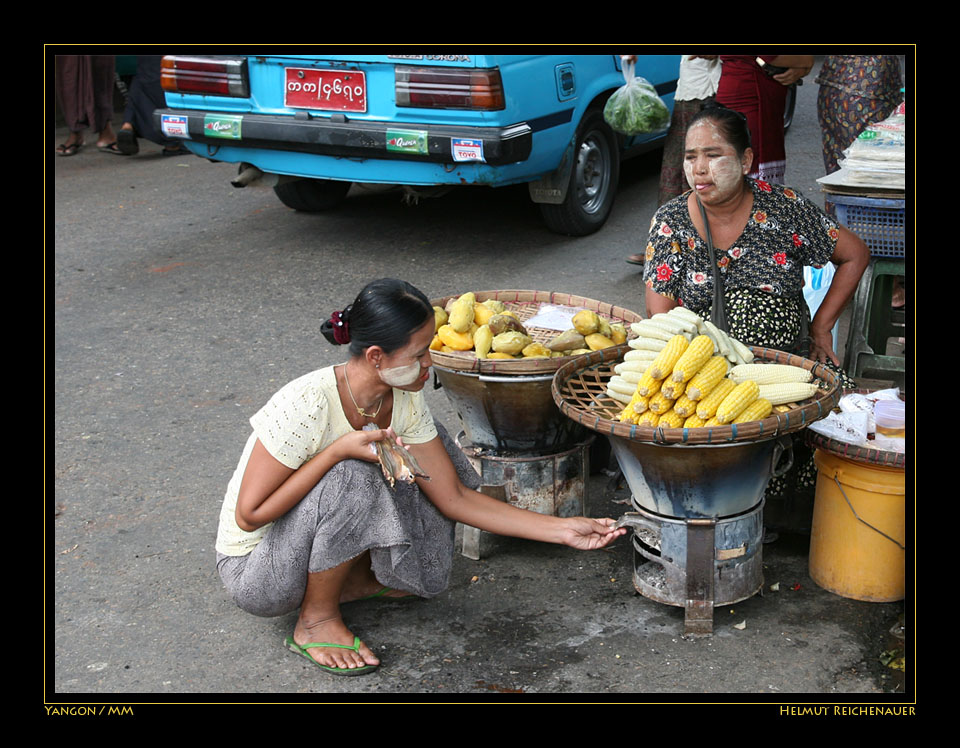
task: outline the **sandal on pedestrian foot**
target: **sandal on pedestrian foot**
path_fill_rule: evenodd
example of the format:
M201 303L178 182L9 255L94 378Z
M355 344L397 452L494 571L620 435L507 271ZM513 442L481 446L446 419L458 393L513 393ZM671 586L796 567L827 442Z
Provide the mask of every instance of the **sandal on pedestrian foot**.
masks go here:
M311 648L321 647L345 649L351 650L359 654L361 641L358 636L354 636L354 642L352 646L332 643L307 643L301 646L296 644L292 636L287 636L284 642L288 649L305 657L318 667L334 675L341 676L356 676L369 673L378 669L379 665L366 665L356 668L341 668L322 665L306 651Z
M120 129L117 134L117 146L120 152L125 155L134 155L138 153L139 147L136 135L134 131L126 129Z
M83 147L83 143L64 143L57 146L56 153L60 156L73 156Z

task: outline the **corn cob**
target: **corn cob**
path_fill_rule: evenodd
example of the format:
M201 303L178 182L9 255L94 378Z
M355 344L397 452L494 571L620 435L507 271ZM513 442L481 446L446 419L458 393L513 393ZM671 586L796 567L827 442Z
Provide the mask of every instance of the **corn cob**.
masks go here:
M674 428L681 428L685 419L676 413L675 410L672 409L661 415L657 425L661 427Z
M634 333L643 338L653 338L668 341L673 337L673 333L647 319L639 322L631 323L631 328Z
M618 417L618 420L623 423L632 423L636 424L639 419L640 414L634 411L631 405L628 404L620 413Z
M648 349L636 349L632 348L624 354L624 363L629 362L633 363L640 362L647 362L647 365L653 360L655 359L659 349L656 351Z
M816 394L819 388L815 382L808 383L794 382L777 384L761 385L759 396L769 400L774 405L796 402L809 398Z
M704 420L694 413L687 417L684 422L683 426L687 428L699 428L704 426L705 422Z
M665 313L659 313L650 318L651 322L675 334L691 333L696 331L696 326L689 322L675 317L671 317Z
M606 396L619 402L625 405L630 403L631 396L611 389L608 387L605 391ZM508 358L514 358L505 354L498 354L498 356L505 356ZM491 359L494 354L490 354Z
M648 410L638 416L637 425L655 427L657 426L660 417L655 413L649 410Z
M633 409L635 413L639 414L644 412L648 409L649 399L651 398L642 396L637 393L632 397L630 405Z
M695 401L703 399L726 375L728 368L728 363L725 357L717 355L710 358L688 383L686 393L690 399Z
M683 335L675 335L670 340L667 345L660 353L648 370L653 379L662 380L670 375L676 363L687 349L690 344Z
M715 386L707 396L699 401L697 408L697 414L701 419L706 420L714 416L718 407L723 400L737 385L732 380L724 378Z
M687 385L685 382L678 382L667 379L663 381L661 388L661 392L668 398L675 400L683 395Z
M762 385L792 382L810 382L813 377L812 372L804 368L785 364L742 364L731 368L729 375L732 380L739 382L749 379Z
M724 425L714 416L708 420L703 423L703 427L712 427Z
M659 352L666 346L667 340L659 338L641 336L628 341L628 345L635 350L651 350Z
M614 376L607 382L607 387L612 390L628 396L629 397L635 393L637 388L635 383L629 383L619 376Z
M665 413L673 407L673 400L665 396L661 390L649 398L648 409L656 414L661 415Z
M762 420L769 416L772 410L772 405L769 400L762 398L758 398L745 409L732 422L736 424Z
M674 409L679 416L688 417L696 413L697 403L691 399L686 394L682 394L674 403Z
M690 343L683 354L677 361L672 371L672 379L676 382L687 382L710 360L714 351L713 341L707 335L699 335Z
M655 394L659 391L661 385L661 381L652 377L650 374L650 369L648 366L648 369L645 373L636 387L636 391L643 396L651 396Z
M750 379L737 385L723 400L717 408L716 417L718 421L725 424L731 422L749 405L759 397L759 386Z

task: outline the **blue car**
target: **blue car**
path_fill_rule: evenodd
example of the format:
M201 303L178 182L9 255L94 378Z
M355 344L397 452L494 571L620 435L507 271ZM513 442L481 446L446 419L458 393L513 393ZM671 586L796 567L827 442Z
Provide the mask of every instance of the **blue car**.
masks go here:
M167 107L154 113L157 126L169 137L178 137L198 157L239 164L236 187L270 174L279 200L297 211L323 211L335 207L346 195L352 183L398 184L417 191L439 186L528 184L531 199L539 205L548 228L567 235L586 235L600 228L608 218L616 193L620 159L658 146L666 132L627 137L614 133L603 119L603 107L610 94L624 84L619 55L463 55L167 56L162 63ZM640 55L635 74L647 79L671 109L680 55Z

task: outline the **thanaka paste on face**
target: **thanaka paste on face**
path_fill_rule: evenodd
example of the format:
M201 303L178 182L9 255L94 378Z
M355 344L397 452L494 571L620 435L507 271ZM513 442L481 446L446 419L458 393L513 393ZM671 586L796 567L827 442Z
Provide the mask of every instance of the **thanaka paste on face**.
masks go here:
M708 173L711 181L718 191L725 194L733 190L744 175L748 173L747 167L742 161L746 159L738 158L734 149L727 141L719 127L713 122L709 120L700 120L691 127L687 134L708 139L704 147L709 146L723 148L731 153L709 159L708 166ZM691 189L696 189L696 181L694 173L695 162L684 159L684 170L687 181Z

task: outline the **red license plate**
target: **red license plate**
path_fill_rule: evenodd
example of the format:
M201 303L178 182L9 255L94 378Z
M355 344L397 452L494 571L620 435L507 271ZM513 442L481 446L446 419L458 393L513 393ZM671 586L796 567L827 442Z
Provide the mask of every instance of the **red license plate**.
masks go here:
M357 71L313 69L309 68L285 68L284 103L286 107L339 111L366 112L366 94L365 73Z

